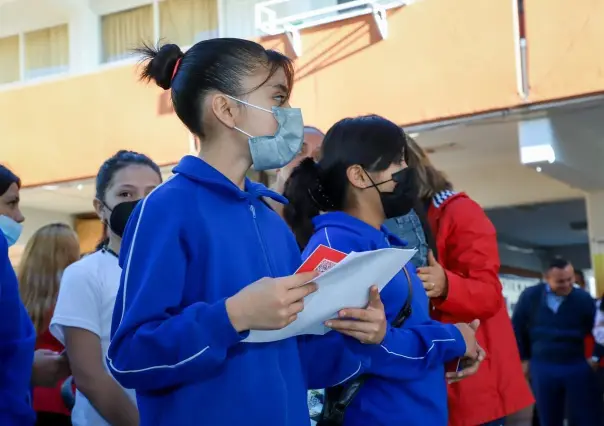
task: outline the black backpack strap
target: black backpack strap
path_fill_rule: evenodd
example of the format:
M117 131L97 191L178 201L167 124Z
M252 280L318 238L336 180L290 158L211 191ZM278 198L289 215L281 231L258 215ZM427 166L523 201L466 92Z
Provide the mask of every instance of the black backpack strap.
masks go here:
M365 374L353 380L350 383L331 388L326 389L324 406L321 418L317 423L317 426L338 426L343 424L345 411L360 390L363 384L369 376ZM395 328L401 328L412 313L413 287L410 275L406 267L402 267L408 283L408 296L404 304L394 319L391 325Z
M393 327L398 328L402 327L406 321L410 316L412 312L413 288L412 281L409 273L406 267L402 267L404 272L408 283L408 295L407 299L405 303L393 321L392 324Z

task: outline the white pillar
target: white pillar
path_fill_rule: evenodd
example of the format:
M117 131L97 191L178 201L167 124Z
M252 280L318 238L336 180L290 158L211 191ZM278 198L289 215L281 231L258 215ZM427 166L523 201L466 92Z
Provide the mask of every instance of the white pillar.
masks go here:
M586 195L586 200L588 224L590 251L591 256L593 273L596 284L596 296L599 297L604 294L604 191L598 191L596 192L591 192Z
M81 1L79 6L73 8L69 23L70 68L70 71L76 73L82 73L95 70L101 62L102 51L100 17L88 7L88 2Z

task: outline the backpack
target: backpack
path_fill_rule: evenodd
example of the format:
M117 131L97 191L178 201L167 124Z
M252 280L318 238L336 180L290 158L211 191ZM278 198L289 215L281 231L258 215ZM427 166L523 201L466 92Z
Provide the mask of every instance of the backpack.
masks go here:
M339 426L343 424L345 411L360 390L363 384L370 375L364 374L347 383L326 389L323 407L320 417L317 421L316 426ZM411 278L406 268L402 267L407 279L409 295L406 301L392 323L392 327L399 328L403 326L405 322L410 316L412 312L411 302L412 303L413 290Z

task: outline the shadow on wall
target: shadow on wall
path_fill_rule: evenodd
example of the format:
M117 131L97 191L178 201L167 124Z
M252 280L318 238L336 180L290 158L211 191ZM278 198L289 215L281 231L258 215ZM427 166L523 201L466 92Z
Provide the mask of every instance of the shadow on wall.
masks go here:
M366 15L358 22L349 28L348 32L344 34L340 31L329 31L336 28L342 28L342 20L317 27L312 27L303 31L310 36L314 33L326 34L323 38L312 44L302 45L303 55L299 58L296 70L296 81L301 80L352 56L368 48L382 40L372 15ZM282 46L280 38L268 37L262 40L269 49L278 49ZM291 45L288 41L284 53L291 58L297 57ZM401 9L395 9L388 12L389 18ZM272 38L276 41L271 42Z

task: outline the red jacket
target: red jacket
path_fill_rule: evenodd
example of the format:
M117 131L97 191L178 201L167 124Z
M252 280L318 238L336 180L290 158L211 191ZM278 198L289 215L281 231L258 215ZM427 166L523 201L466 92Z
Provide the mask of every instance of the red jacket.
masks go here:
M428 220L436 241L438 261L445 270L448 281L448 293L446 299L433 299L432 318L445 323L469 322L478 318L481 322L477 335L478 342L486 351L487 357L476 374L449 387L449 426L475 426L505 417L532 404L534 399L522 372L521 363L511 322L507 312L498 275L500 265L495 228L479 205L464 194L445 191L435 196L428 210Z
M70 415L70 412L65 405L61 396L61 387L64 381L62 381L54 388L34 387L33 392L33 407L36 412L45 412L62 414L66 415ZM48 349L59 353L63 351L64 348L58 340L53 337L47 326L44 331L38 335L35 348L38 349Z

